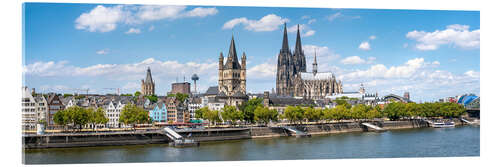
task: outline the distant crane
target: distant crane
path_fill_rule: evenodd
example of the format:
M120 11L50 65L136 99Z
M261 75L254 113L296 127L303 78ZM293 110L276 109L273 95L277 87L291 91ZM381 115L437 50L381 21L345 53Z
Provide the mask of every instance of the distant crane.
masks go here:
M195 74L197 73L193 74L191 78L194 82L194 92L196 93L197 92L197 88L196 83L198 79L199 81L199 78L197 74Z

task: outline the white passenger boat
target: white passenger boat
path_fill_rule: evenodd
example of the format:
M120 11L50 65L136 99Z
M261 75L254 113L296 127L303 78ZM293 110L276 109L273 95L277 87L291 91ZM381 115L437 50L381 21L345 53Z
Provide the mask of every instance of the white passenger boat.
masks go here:
M455 123L453 122L434 122L432 125L432 127L437 128L441 128L454 127L455 125Z

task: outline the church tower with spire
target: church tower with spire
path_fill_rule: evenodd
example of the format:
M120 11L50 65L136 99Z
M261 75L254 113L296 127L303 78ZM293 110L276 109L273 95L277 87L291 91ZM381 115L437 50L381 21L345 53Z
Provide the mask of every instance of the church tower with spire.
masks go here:
M222 52L220 53L219 60L219 81L218 79L219 98L226 99L226 104L235 106L242 104L243 100L246 99L246 55L244 51L241 60L241 65L238 59L234 38L234 36L232 36L226 62L224 64L224 57Z
M148 67L146 76L145 80L141 80L141 92L142 94L147 96L154 95L155 93L155 84L153 80L151 75L151 71L149 67Z

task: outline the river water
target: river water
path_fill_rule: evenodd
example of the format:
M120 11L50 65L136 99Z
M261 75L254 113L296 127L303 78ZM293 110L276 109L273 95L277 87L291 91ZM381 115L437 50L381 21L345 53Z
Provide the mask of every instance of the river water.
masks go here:
M125 146L96 147L26 150L24 159L26 164L49 164L72 163L110 163L133 162L162 162L209 161L267 160L321 159L356 158L384 158L407 157L447 157L480 156L480 127L464 126L453 128L424 128L386 131L381 133L373 132L361 132L334 134L315 136L308 138L283 137L259 139L238 140L203 143L198 147L174 148L164 144L160 144Z

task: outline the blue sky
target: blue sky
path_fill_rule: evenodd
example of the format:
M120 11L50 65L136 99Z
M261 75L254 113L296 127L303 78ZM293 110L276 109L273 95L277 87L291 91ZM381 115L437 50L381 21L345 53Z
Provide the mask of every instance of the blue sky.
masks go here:
M429 101L444 97L472 93L479 94L480 30L479 12L475 11L374 10L364 9L336 9L294 8L194 6L157 6L123 5L26 3L24 7L24 45L23 84L45 92L51 91L71 93L83 88L89 88L91 93L113 93L109 88L120 88L122 93L130 93L140 90L140 80L144 78L147 67L151 67L158 95L165 95L170 89L170 83L187 79L195 72L200 76L198 88L203 92L210 86L217 86L217 60L220 52L227 56L231 35L234 34L239 58L244 51L247 56L248 92L261 92L275 88L276 58L282 43L284 22L287 26L290 48L295 49L296 25L300 23L303 48L307 58L307 67L310 72L315 49L318 56L319 71L331 71L344 85L344 91L356 91L362 82L368 92L384 95L391 93L401 95L408 90L414 101Z

